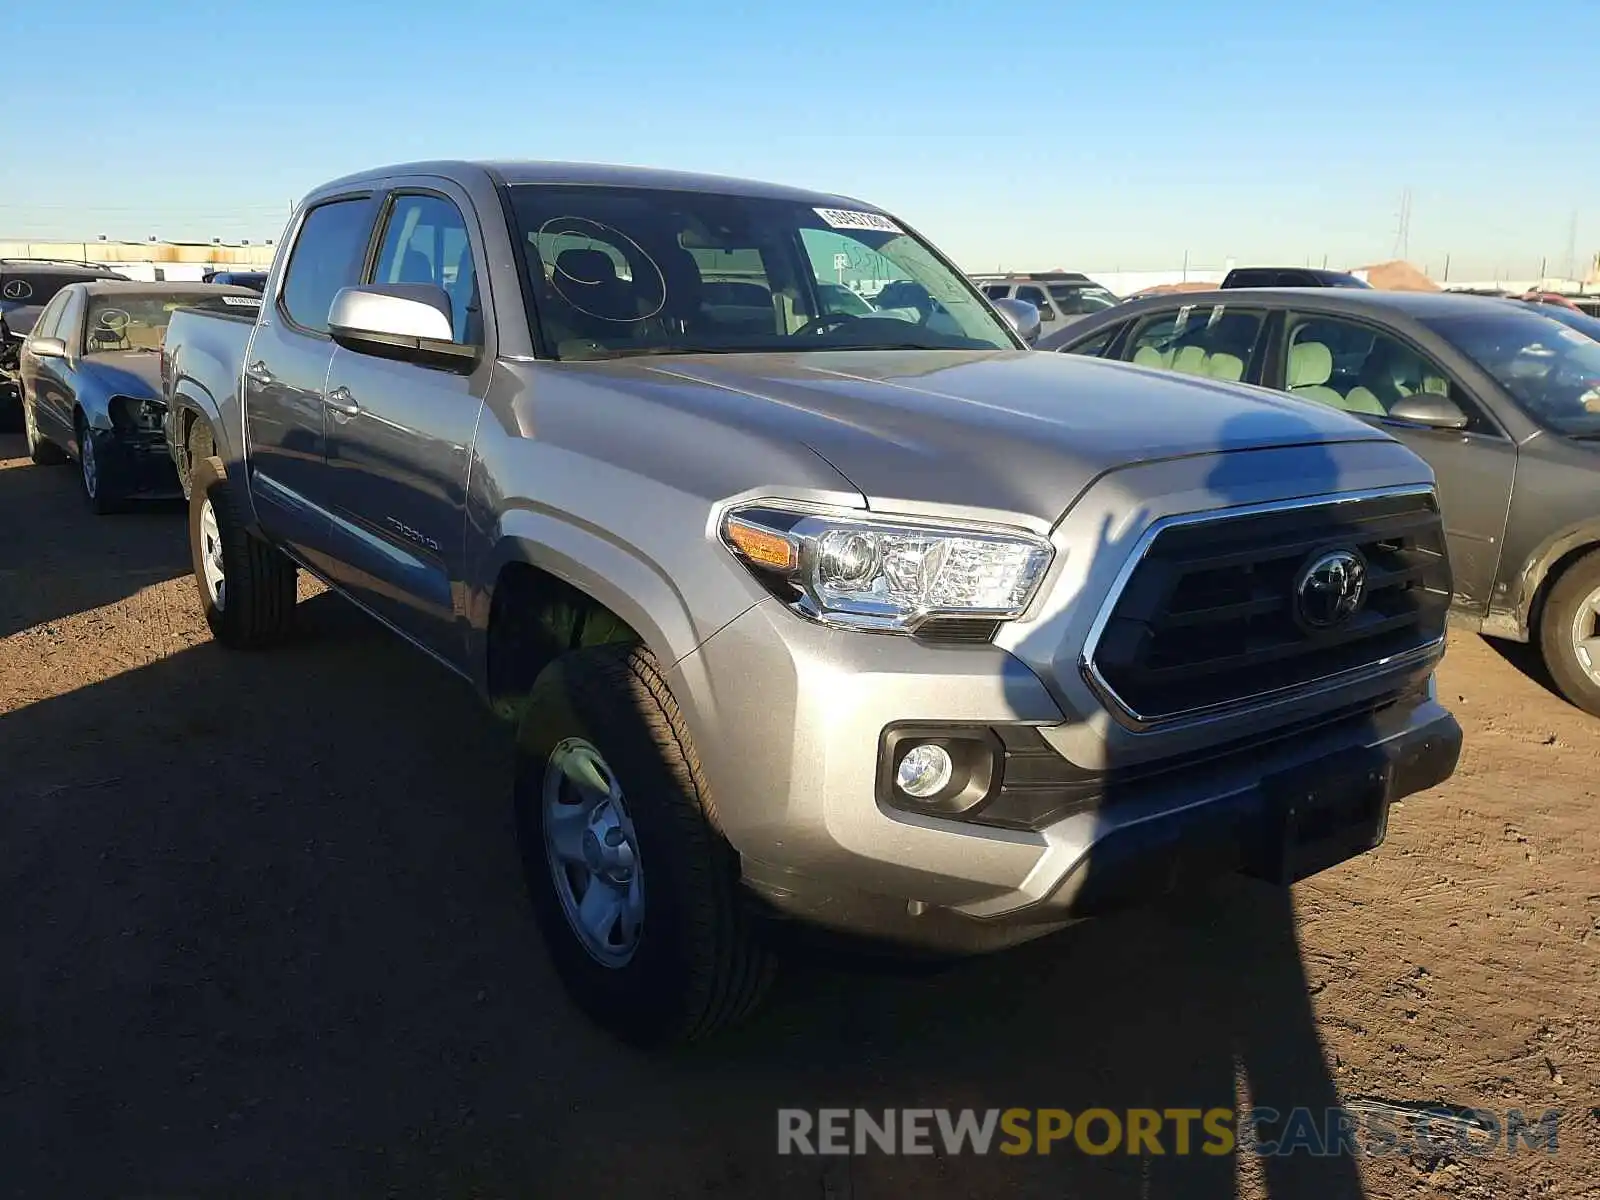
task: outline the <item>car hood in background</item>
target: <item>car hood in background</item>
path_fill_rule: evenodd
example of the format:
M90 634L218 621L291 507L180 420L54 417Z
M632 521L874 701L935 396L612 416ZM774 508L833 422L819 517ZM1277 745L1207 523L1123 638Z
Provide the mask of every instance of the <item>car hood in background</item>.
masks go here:
M81 381L97 383L106 395L122 395L138 398L161 399L160 354L141 351L119 351L106 353L98 353L80 358L78 371Z
M843 475L877 508L922 499L963 507L1014 511L1052 520L1100 474L1136 463L1224 451L1359 441L1393 442L1387 434L1345 413L1262 389L1097 360L1025 351L823 351L792 354L689 355L671 358L628 358L581 364L613 385L754 434L806 444Z

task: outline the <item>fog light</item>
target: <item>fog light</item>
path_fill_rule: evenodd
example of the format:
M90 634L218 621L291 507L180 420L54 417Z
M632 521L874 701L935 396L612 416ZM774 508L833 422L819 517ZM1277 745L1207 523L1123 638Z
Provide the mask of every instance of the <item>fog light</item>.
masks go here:
M913 798L925 799L936 795L950 784L953 772L953 763L950 755L944 747L931 743L923 743L913 747L899 763L896 773L896 784L900 791Z

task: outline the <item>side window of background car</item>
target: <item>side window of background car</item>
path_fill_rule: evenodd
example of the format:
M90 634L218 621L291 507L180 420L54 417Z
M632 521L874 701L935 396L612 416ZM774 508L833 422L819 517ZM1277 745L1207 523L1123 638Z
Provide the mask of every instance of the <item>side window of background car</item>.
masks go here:
M1122 324L1115 324L1087 339L1072 345L1061 348L1062 352L1084 356L1102 356L1108 348L1121 328Z
M82 290L71 290L63 293L64 297L63 307L52 335L64 341L69 355L77 353L82 326L85 306Z
M1395 337L1363 324L1335 318L1301 318L1291 325L1285 367L1285 380L1289 393L1361 415L1383 417L1401 398L1423 392L1445 395L1455 401L1469 417L1468 431L1487 432L1491 429L1480 410L1435 362Z
M988 297L992 299L997 299L1006 298L1010 291L1010 285L1002 284L996 285L987 285L983 290Z
M471 245L462 215L452 202L436 195L406 194L396 198L389 215L372 282L382 284L412 283L434 285L444 290L451 303L454 342L475 346L482 344L482 326Z
M55 332L61 313L66 301L65 295L59 293L48 303L37 320L29 337L36 339L41 339L56 336Z
M335 294L342 288L355 285L360 277L371 223L372 199L364 197L327 202L312 209L305 217L286 268L279 305L294 324L302 329L319 333L327 332L329 311Z
M1054 310L1042 289L1030 286L1022 286L1017 289L1015 298L1034 305L1039 310L1041 321L1052 321L1057 318Z
M1225 305L1189 305L1147 318L1134 333L1127 356L1135 363L1228 381L1245 379L1254 366L1265 313Z

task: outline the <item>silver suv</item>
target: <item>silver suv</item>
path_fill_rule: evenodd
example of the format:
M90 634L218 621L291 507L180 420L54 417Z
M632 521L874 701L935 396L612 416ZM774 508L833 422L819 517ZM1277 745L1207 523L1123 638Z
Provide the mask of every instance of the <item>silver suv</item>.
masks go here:
M1001 947L1166 891L1187 878L1239 870L1286 883L1377 845L1393 799L1439 783L1454 770L1461 732L1434 692L1451 581L1430 471L1410 450L1353 417L1241 387L1027 349L994 307L927 242L890 214L851 198L718 178L553 163L450 163L399 166L328 183L293 218L259 307L174 314L163 353L168 442L190 495L190 537L200 602L216 636L234 646L268 645L291 627L297 570L308 570L473 684L519 731L514 803L529 891L560 975L588 1012L628 1039L653 1044L705 1034L751 1008L771 975L770 922L799 920L887 942L962 953ZM894 304L843 312L825 291L855 271L894 287Z
M1042 337L1063 329L1076 320L1114 306L1121 302L1119 297L1087 276L1077 272L1038 272L1036 273L972 277L987 297L996 301L1008 299L1031 304L1039 311Z

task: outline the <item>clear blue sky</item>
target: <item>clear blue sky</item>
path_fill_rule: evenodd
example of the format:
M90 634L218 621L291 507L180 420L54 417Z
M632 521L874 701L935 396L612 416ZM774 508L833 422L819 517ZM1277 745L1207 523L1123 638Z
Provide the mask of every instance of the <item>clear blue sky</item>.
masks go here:
M388 161L463 156L562 158L682 167L792 182L869 198L914 223L970 270L1055 266L1107 270L1219 264L1226 258L1358 265L1391 256L1402 190L1411 188L1410 257L1439 273L1449 253L1454 277L1564 269L1575 210L1580 261L1600 250L1600 0L1549 0L1530 8L1480 0L1350 0L1312 5L1272 0L1060 0L1036 4L893 0L851 5L622 0L517 4L488 0L167 0L63 6L0 0L0 237L276 237L292 200L325 178Z

